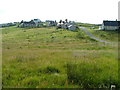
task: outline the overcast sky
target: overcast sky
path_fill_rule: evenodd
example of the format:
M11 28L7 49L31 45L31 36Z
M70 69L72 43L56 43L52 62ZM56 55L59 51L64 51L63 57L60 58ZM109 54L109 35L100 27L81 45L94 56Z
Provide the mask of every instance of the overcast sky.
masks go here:
M38 18L43 21L46 20L55 20L59 21L61 19L66 19L85 23L101 24L103 20L114 20L118 19L118 3L120 0L1 0L0 3L0 23L14 22L23 20L28 21L32 19Z

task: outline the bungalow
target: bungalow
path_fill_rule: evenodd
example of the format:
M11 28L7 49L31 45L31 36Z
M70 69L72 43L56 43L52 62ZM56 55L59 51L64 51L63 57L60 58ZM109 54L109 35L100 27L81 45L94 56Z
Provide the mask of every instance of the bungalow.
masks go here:
M118 30L120 27L120 21L103 21L103 23L101 29L106 30Z
M19 27L38 27L41 22L41 20L39 19L33 19L33 20L26 22L28 21L24 21L22 20L18 26Z

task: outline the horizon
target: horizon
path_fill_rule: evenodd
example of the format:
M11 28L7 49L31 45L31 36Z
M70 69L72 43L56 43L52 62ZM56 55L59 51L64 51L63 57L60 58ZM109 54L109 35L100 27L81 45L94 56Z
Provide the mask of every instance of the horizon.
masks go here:
M68 20L78 22L84 23L97 24L102 24L103 20L111 20L115 21L117 19L118 21L118 4L119 0L98 0L100 1L94 0L89 1L87 0L65 0L67 1L61 0L57 0L59 1L53 0L50 1L48 0L41 1L37 0L30 0L32 1L24 0L26 1L20 0L18 1L14 0L6 1L8 0L4 0L0 2L2 2L2 4L0 7L0 24L14 22L19 22L23 20L25 21L29 21L32 19L37 19L37 18L41 20L41 21L50 20L56 20L56 21L68 19ZM5 7L6 6L8 7Z
M74 22L80 23L93 24L102 24L103 22L104 21L116 21L116 20L119 21L118 19L114 20L103 20L102 23L94 23L82 22L76 21ZM21 22L22 20L20 21L16 21L10 22L0 23L1 24L13 23L17 22ZM29 19L31 20L23 20L23 21L28 22L34 19ZM43 20L40 19L42 22L45 22L47 20L49 19ZM58 22L62 19L58 20L50 20L52 21L57 21ZM40 18L33 18L35 19L39 19ZM69 20L67 21L71 21L73 20ZM65 20L64 18L63 22Z

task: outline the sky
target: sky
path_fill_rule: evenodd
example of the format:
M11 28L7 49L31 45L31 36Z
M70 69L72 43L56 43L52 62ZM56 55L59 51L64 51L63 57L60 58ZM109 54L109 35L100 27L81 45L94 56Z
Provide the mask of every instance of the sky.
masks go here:
M16 22L20 22L22 20L26 21L30 21L31 19L35 19L37 18L43 21L48 20L55 20L59 21L61 18L62 20L67 19L73 21L85 23L100 24L101 24L103 20L114 20L118 19L118 3L120 0L1 0L0 3L0 23Z

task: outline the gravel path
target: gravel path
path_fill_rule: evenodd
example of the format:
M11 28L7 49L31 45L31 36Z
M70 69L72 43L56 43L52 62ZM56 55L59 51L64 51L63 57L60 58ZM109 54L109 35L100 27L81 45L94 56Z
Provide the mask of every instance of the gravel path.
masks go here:
M87 30L87 28L83 27L78 27L80 28L85 32L91 37L94 39L96 39L98 41L106 43L112 43L104 40L102 40L96 37Z

